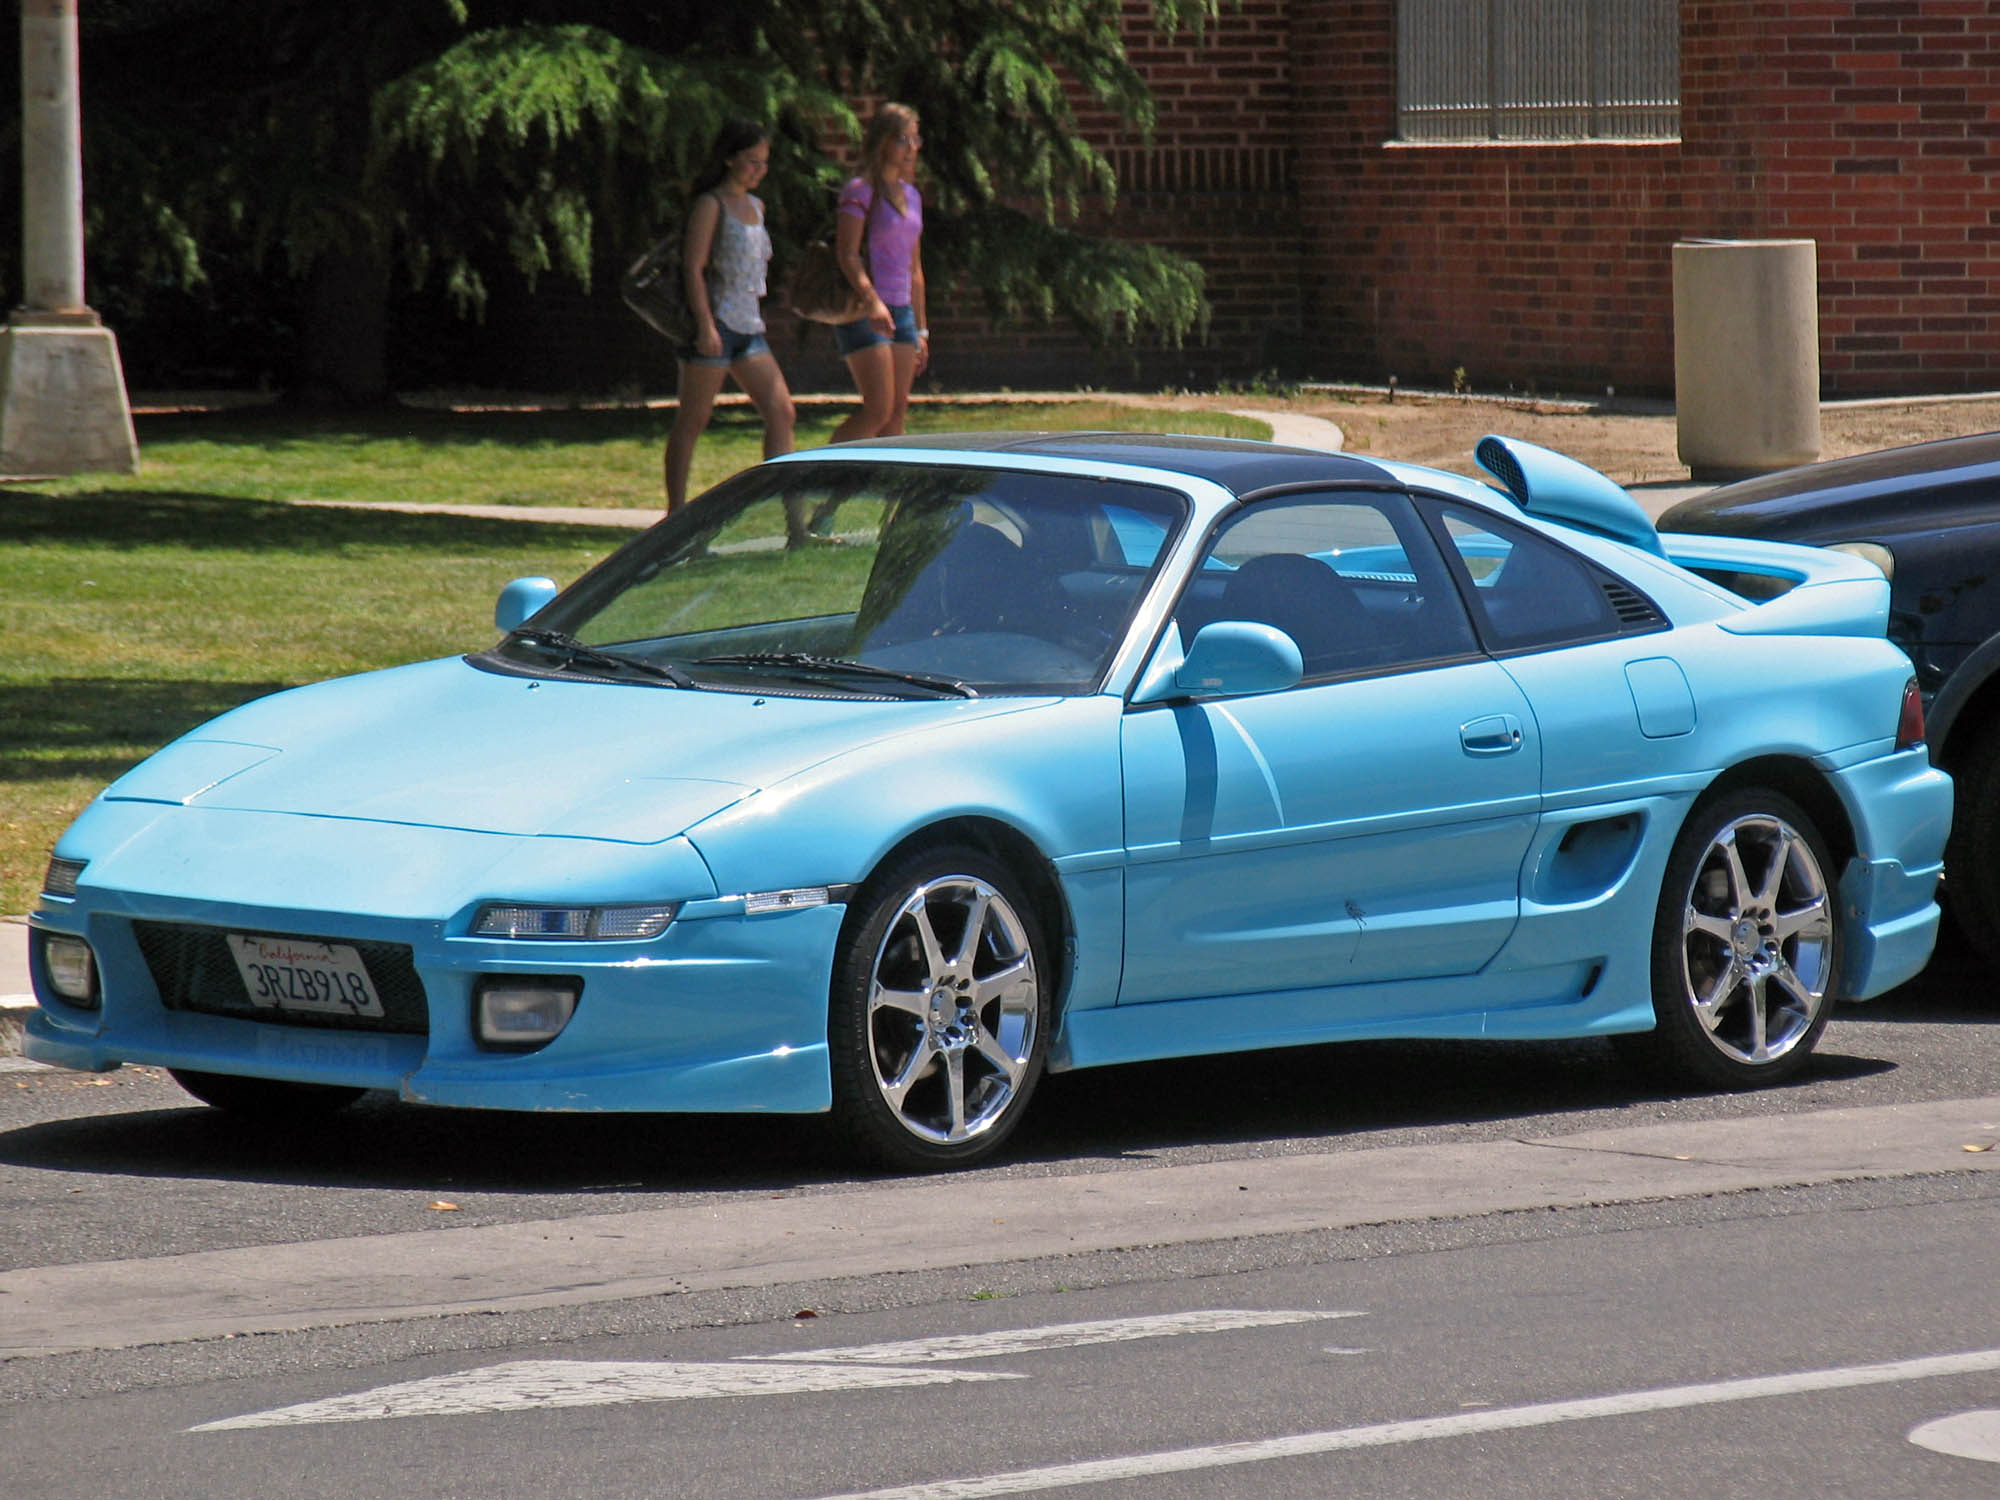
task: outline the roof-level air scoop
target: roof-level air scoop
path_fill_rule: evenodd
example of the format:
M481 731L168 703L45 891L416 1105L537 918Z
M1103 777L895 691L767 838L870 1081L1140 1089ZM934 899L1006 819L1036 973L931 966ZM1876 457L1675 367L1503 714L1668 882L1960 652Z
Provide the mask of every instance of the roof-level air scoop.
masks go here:
M1504 487L1523 511L1633 544L1657 555L1665 555L1652 521L1622 487L1586 465L1535 444L1490 434L1478 442L1475 460Z

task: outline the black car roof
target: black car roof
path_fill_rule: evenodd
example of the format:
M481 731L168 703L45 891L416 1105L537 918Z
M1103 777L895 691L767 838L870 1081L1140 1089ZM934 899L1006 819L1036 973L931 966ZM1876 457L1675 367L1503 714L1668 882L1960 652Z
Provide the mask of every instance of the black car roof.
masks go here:
M1902 529L1932 524L1940 515L1961 513L1969 506L1980 506L2000 479L2000 433L1986 433L1909 445L1797 467L1732 483L1676 505L1659 518L1662 531L1733 531L1750 527L1765 535L1798 535L1821 529L1846 532L1865 516L1878 525L1886 523Z
M927 435L870 440L868 447L990 452L1143 466L1208 480L1238 495L1286 485L1319 483L1392 484L1393 476L1376 464L1344 453L1209 436L1117 432L1001 431Z
M2000 432L1990 432L1907 445L1813 464L1743 481L1727 487L1729 492L1747 495L1784 494L1885 481L1918 474L1933 475L1944 471L1988 465L2000 466Z

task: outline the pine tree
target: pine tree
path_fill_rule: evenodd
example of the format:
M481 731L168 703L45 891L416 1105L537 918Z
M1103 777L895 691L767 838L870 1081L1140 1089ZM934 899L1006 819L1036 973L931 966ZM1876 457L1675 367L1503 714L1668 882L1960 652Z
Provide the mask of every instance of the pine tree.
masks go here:
M938 286L963 275L997 316L1065 318L1097 341L1183 338L1206 314L1200 267L1170 252L1081 233L1078 210L1116 195L1111 165L1077 130L1076 102L1147 129L1152 100L1124 51L1116 0L423 0L89 0L83 7L84 114L92 257L137 275L186 284L220 253L242 254L298 288L301 394L317 400L385 399L386 308L395 278L443 288L463 311L477 311L487 292L477 267L502 256L526 275L560 270L588 284L594 265L679 209L721 120L743 114L774 125L773 170L763 190L781 249L824 230L841 170L824 146L858 131L854 100L896 98L916 107L925 124L926 266ZM1151 0L1161 30L1199 29L1218 0Z

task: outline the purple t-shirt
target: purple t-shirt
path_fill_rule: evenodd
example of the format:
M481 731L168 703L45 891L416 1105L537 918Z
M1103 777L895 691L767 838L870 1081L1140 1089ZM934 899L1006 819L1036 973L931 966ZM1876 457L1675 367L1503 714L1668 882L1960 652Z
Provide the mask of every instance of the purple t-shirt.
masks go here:
M923 222L921 194L914 183L904 182L903 189L907 212L898 214L887 197L877 193L870 213L870 184L862 177L851 179L841 194L838 212L858 218L868 215L866 239L869 274L884 304L891 306L912 304L911 269Z

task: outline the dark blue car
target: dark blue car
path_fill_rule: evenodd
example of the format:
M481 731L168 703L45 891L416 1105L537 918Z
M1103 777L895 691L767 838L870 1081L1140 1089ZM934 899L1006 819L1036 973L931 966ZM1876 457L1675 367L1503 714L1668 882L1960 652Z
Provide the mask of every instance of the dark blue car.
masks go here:
M1836 547L1874 560L1892 580L1890 636L1911 655L1927 705L1927 726L1933 761L1952 775L1956 790L1955 818L1947 855L1948 906L1961 930L1990 961L2000 962L2000 432L1911 445L1792 469L1726 486L1672 508L1659 521L1661 531L1742 536Z

